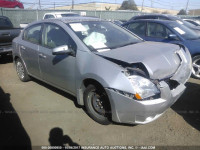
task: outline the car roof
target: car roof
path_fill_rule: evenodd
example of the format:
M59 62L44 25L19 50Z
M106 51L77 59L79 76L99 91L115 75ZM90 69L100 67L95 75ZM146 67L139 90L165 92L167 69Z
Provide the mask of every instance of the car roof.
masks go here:
M34 23L29 24L29 26L40 23L45 23L45 22L49 23L53 23L60 22L60 21L66 23L80 22L85 21L107 21L99 18L91 17L87 17L79 16L81 17L77 16L79 17L66 17L58 18L46 19L38 21L32 22Z
M70 12L52 12L48 13L45 13L45 15L51 15L49 14L53 15L52 14L56 15L65 14L76 14L78 13Z
M124 23L124 25L135 22L144 22L145 21L152 22L165 24L172 23L178 23L176 21L172 20L166 20L152 19L140 19L138 20L134 20Z
M132 21L134 19L138 19L143 17L147 17L145 16L150 17L154 17L152 16L160 17L158 16L162 17L165 17L171 20L175 20L180 19L179 17L167 14L147 14L145 15L141 15L132 17Z
M38 21L33 22L29 24L29 25L25 27L25 29L30 27L31 26L42 23L56 23L60 22L69 23L87 21L107 21L99 18L89 17L85 17L81 16L79 17L67 17L57 18L49 19L45 19Z
M102 19L90 17L61 17L63 18L50 19L48 20L53 20L57 21L57 20L61 21L65 23L79 22L86 21L101 21Z

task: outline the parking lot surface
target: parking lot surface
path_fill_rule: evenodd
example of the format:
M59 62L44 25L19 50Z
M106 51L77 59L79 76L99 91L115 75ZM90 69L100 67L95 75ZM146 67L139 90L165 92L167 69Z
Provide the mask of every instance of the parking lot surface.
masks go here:
M76 98L66 93L56 89L42 82L35 79L29 82L24 83L19 80L13 65L11 56L6 58L0 58L0 112L5 112L0 114L0 131L4 134L0 134L0 143L9 144L19 144L37 146L52 145L56 143L67 143L70 145L69 141L72 140L74 145L136 145L175 146L200 146L200 80L193 79L191 78L187 84L187 89L181 98L157 120L151 123L144 125L129 125L119 124L101 125L92 120L85 112L83 108L79 107L75 102Z

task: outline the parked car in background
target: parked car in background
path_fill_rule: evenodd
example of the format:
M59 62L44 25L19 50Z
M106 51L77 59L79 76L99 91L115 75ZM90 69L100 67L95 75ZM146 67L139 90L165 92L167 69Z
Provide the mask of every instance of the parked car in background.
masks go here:
M137 20L142 19L152 19L165 20L169 20L178 22L180 24L184 25L193 30L198 34L200 35L200 27L193 25L193 24L183 20L181 18L174 16L170 15L158 14L154 14L150 15L144 15L136 16L132 17L129 21Z
M22 3L18 0L0 0L0 7L10 8L23 9L24 9L24 7Z
M50 13L45 13L43 17L43 19L50 19L55 18L70 17L79 17L80 15L76 13L70 12L52 12Z
M129 30L142 38L147 41L152 41L170 43L185 45L189 50L193 59L193 67L192 72L193 76L199 79L200 79L200 36L194 32L194 31L179 23L174 21L164 20L151 20L143 19L145 20L141 20L131 21L127 23L123 24L123 26Z
M113 20L113 24L114 23L121 26L121 25L124 23L119 20Z
M14 28L13 25L8 17L2 16L0 16L0 54L1 56L6 55L12 52L12 40L20 34L21 30L20 28Z
M53 12L49 13L45 13L43 17L43 19L52 19L66 17L80 17L80 15L76 13L70 12ZM29 23L21 23L20 26L21 28L25 28Z
M196 26L200 26L200 22L198 20L188 19L183 19L183 20L192 24Z
M153 121L162 115L167 108L168 108L181 96L185 89L185 85L191 74L191 57L188 50L182 46L163 43L149 42L145 42L130 32L119 26L111 22L102 20L97 18L81 17L68 17L63 18L42 20L28 25L19 36L13 40L13 56L18 76L21 81L28 81L30 76L34 77L71 94L77 97L77 104L84 105L89 116L101 124L108 124L111 118L115 122L135 124L144 124Z

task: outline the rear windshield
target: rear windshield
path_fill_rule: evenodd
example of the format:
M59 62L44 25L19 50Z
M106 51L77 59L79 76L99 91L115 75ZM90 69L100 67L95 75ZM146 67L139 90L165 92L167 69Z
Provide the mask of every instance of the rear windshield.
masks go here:
M13 26L11 22L9 20L5 18L0 18L0 28L13 28Z

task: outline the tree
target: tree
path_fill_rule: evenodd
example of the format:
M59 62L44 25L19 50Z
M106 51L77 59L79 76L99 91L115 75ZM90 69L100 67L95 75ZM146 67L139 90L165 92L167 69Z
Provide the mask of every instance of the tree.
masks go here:
M181 9L177 15L187 15L186 11L183 9Z
M164 12L161 13L163 14L169 14L169 12L168 11L164 11Z
M138 9L134 1L135 0L124 0L120 8L118 9L123 10L138 10Z
M111 6L107 7L105 5L105 10L110 11L111 10Z

